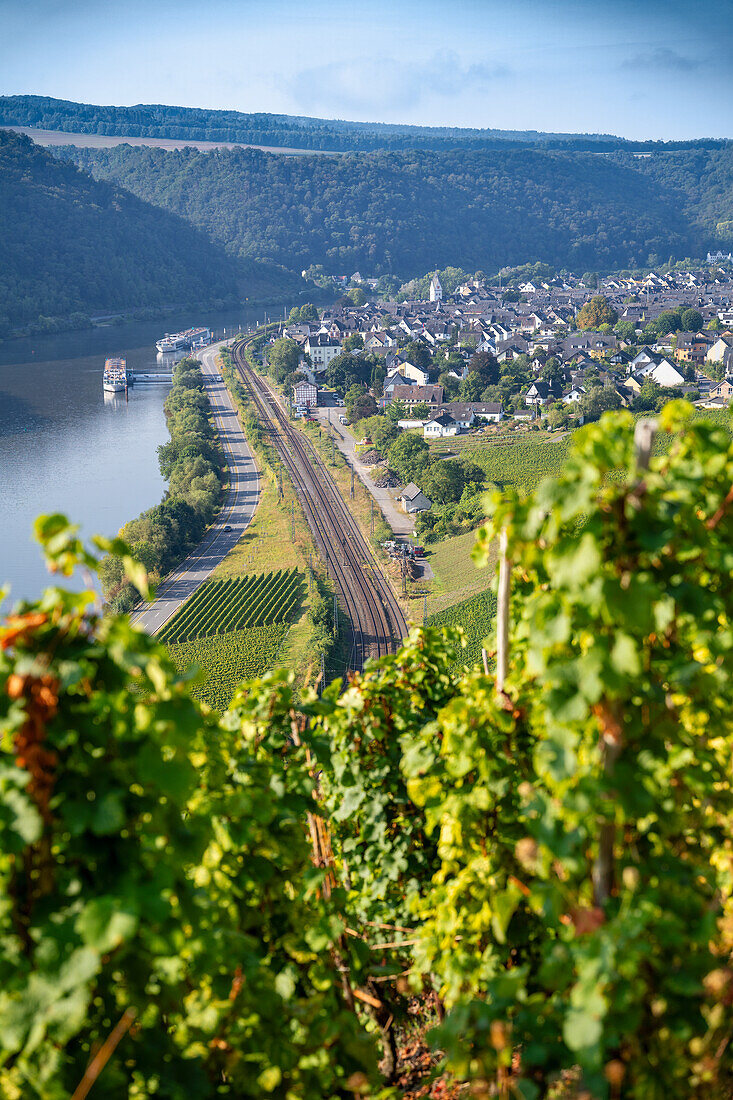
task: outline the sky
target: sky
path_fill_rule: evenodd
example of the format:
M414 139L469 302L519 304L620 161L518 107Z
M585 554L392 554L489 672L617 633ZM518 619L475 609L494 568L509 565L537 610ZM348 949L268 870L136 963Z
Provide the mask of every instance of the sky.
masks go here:
M115 104L154 103L296 114L357 120L569 132L612 133L632 138L679 139L733 136L733 0L372 0L49 0L0 0L0 94L38 94L93 103Z

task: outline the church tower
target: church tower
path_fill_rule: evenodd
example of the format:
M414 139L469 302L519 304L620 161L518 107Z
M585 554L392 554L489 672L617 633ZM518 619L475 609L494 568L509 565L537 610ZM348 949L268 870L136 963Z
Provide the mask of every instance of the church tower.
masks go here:
M441 284L437 273L436 271L431 280L429 295L431 302L441 303L442 299L443 293Z

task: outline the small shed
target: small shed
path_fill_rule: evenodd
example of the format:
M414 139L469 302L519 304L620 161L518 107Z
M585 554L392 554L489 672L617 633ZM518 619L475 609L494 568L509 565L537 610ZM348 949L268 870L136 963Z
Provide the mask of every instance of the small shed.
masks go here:
M432 501L413 483L409 483L402 491L400 495L400 501L405 511L410 514L429 510L432 505Z

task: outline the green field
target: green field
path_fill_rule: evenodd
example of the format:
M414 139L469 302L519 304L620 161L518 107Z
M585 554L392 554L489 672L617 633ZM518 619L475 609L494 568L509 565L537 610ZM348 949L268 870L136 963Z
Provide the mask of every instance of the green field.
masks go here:
M465 634L466 648L461 651L456 667L477 664L481 659L481 650L487 635L491 634L496 608L496 598L493 592L487 590L478 594L428 618L428 625L433 627L450 626L462 626Z
M202 671L202 681L191 686L191 695L222 712L227 708L237 687L242 681L258 677L276 664L279 651L288 629L287 623L280 622L198 639L179 644L168 644L168 650L175 664L182 672L194 665Z
M292 569L205 582L161 631L160 640L167 644L183 643L201 638L225 634L262 625L288 621L299 606L303 593L303 578L297 570Z

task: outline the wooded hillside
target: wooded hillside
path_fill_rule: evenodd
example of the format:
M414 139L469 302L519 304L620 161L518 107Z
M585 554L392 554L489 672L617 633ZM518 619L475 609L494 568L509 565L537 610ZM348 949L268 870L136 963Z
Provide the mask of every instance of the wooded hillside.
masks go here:
M296 285L293 276L250 260L238 264L217 244L176 214L146 203L115 184L95 181L70 163L57 159L22 135L0 131L0 335L14 327L38 321L39 317L66 317L76 312L83 314L130 309L233 301L235 296L264 297Z
M387 153L286 157L243 149L208 152L120 146L101 150L66 148L62 153L100 178L114 180L140 197L187 218L236 255L263 257L298 270L314 262L334 273L359 268L371 274L394 272L406 277L453 264L475 271L537 260L574 270L632 267L669 258L699 255L711 238L717 214L703 213L704 203L723 210L726 195L733 192L733 151L675 155L700 157L702 172L707 158L717 157L721 195L710 196L701 184L685 193L687 211L682 211L679 190L687 177L677 172L674 187L667 187L663 169L649 168L644 160L523 149L499 152Z

